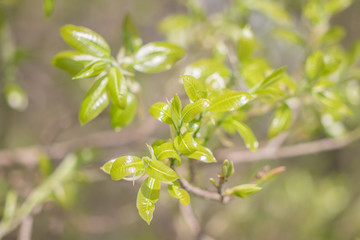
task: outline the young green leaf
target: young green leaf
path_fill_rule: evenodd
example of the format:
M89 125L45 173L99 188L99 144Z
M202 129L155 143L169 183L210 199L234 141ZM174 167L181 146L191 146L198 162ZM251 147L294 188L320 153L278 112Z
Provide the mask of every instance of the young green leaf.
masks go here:
M177 127L180 123L181 113L182 108L182 104L180 99L177 94L175 94L171 101L171 117Z
M290 107L285 103L284 103L278 107L275 112L272 118L269 129L269 138L272 138L276 136L282 132L288 129L291 125L292 114L291 111Z
M2 215L1 223L8 223L12 221L15 216L17 207L18 196L16 192L12 190L11 190L6 193L5 202L5 203L2 210L3 210Z
M168 104L161 102L159 102L154 104L150 107L149 111L152 116L160 121L168 124L172 124L173 122L171 116L171 110Z
M169 158L173 158L177 159L181 164L181 160L179 155L171 142L166 142L158 146L154 147L154 152L156 159L161 160L163 160Z
M258 142L255 136L250 128L245 124L241 122L234 119L233 119L228 122L230 123L236 130L240 135L243 139L245 143L246 147L253 151L256 151L258 148L259 143Z
M109 175L110 175L111 170L112 166L116 159L111 159L113 160L110 160L107 162L101 167L100 168L103 172Z
M117 158L113 163L111 167L110 174L112 180L120 180L130 175L137 175L141 172L143 172L144 167L144 163L140 158L133 156L122 156L124 157ZM106 168L104 167L110 167L108 166L103 166L104 171ZM110 162L109 165L111 164Z
M197 150L191 153L186 155L186 157L193 159L195 159L203 162L208 163L216 162L216 160L211 151L211 150L203 146L198 145L197 148Z
M265 89L269 87L281 79L286 73L286 67L282 67L274 71L268 76L258 85L254 87L255 89L256 90Z
M185 154L189 154L196 151L198 146L198 145L191 134L189 133L187 133L181 136L177 136L174 141L174 145L176 149L180 152Z
M188 104L183 110L181 114L182 118L182 121L186 123L191 121L192 120L193 120L196 115L201 113L205 111L209 106L210 105L210 101L206 99L199 99L199 100L193 103Z
M237 196L242 198L246 198L260 191L262 188L260 187L256 184L241 184L243 185L239 185L230 189L226 189L224 193L224 196L233 196L231 195Z
M142 40L139 36L131 15L127 13L124 19L122 27L122 31L124 44L126 51L130 54L132 54L138 50L142 44Z
M253 99L252 95L246 92L239 92L230 90L216 97L212 100L208 109L213 112L221 112L232 111L237 109L244 105L248 102Z
M192 76L188 75L183 75L181 76L184 86L185 90L190 100L194 102L202 98L206 98L207 94L204 87L199 80L198 80Z
M108 87L109 94L111 98L112 104L113 104L119 108L124 109L126 109L125 108L127 104L127 97L128 91L126 82L124 77L120 71L120 70L115 67L112 67L109 73L108 78L109 78Z
M344 101L337 93L330 91L322 91L314 93L316 100L325 108L325 112L331 115L336 119L340 119L345 116L351 114L351 110L349 108L344 102Z
M173 198L179 199L180 203L183 205L187 206L190 202L190 197L186 190L182 189L181 188L179 182L176 181L171 184L168 185L168 191Z
M85 66L91 62L98 60L100 60L100 58L95 57L91 55L75 51L63 51L65 52L61 52L54 56L52 63L53 65L62 69L68 72L72 75L74 75L81 71Z
M55 0L43 0L43 3L44 13L47 19L48 18L52 15L53 9L54 11Z
M161 182L172 182L178 179L179 178L176 172L172 169L166 165L162 162L155 159L148 159L148 163L147 161L148 166L145 170L146 173L151 177Z
M88 78L96 76L103 72L108 64L108 62L101 60L96 60L89 63L79 72L71 79L77 79Z
M140 72L147 73L154 73L163 71L168 70L175 64L175 62L182 58L185 52L182 48L174 44L165 42L152 42L143 46L136 52L135 56L135 60L134 69Z
M153 213L155 209L155 205L154 204L158 201L160 194L160 189L161 185L159 181L153 178L149 177L145 179L145 180L142 184L138 192L136 204L139 214L142 218L144 220L150 225L150 223L153 217Z
M91 88L89 89L82 102L79 113L79 118L81 125L83 125L87 123L96 117L108 106L109 102L109 100L106 91L108 80L107 76L103 76L95 81Z
M61 28L61 34L65 42L75 49L81 52L85 53L99 57L110 57L110 48L106 41L97 33L87 28L79 26L71 25L66 25Z
M239 36L237 46L237 55L239 59L241 62L245 62L251 59L256 46L256 43L253 31L251 29L249 26L244 27L246 28L241 29L241 33Z
M125 126L129 125L133 120L136 114L137 106L137 100L135 96L131 93L127 93L127 104L125 108L126 109L121 109L116 106L112 104L111 103L110 110L110 118L112 127L117 131L124 127Z
M322 52L320 51L316 51L306 59L305 66L305 70L307 77L311 80L315 79L317 77L322 73L324 66L324 56Z

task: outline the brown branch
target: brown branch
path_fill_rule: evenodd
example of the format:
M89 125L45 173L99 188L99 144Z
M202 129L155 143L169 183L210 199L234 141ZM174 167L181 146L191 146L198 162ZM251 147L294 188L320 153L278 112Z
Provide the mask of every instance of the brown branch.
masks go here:
M230 149L218 150L215 154L216 158L221 159L228 159L236 163L252 162L266 160L271 160L285 158L290 158L294 157L314 154L322 152L335 150L340 149L360 139L360 127L352 132L341 138L337 139L324 139L303 143L293 145L289 146L285 146L275 149L275 152L273 149L265 148L261 149L256 152L245 151L239 151L234 149Z
M12 150L4 150L0 151L0 168L18 164L19 165L23 165L27 167L33 167L37 165L40 153L45 151L51 159L62 159L69 153L80 148L86 147L89 148L93 147L100 148L104 148L125 146L145 139L153 133L160 124L156 124L156 120L152 118L148 118L143 121L141 125L136 125L130 128L126 128L120 132L109 131L101 132L65 141L55 143L48 146L38 145L28 146L30 147L19 148Z

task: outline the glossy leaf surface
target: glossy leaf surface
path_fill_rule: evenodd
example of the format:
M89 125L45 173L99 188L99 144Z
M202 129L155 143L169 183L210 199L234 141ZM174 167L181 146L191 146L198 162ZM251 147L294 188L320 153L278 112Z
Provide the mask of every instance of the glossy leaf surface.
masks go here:
M96 76L103 72L108 64L109 63L101 60L97 60L87 64L84 68L73 77L73 79L77 79L88 78Z
M174 141L174 145L176 149L180 152L185 154L189 154L196 151L198 146L198 145L191 134L189 133L187 133L182 136L177 136Z
M237 109L249 102L249 101L253 99L252 95L246 92L228 91L216 97L212 100L210 105L208 109L213 112L219 112L232 111Z
M149 165L148 166L145 170L146 173L151 177L161 182L172 182L178 179L178 176L176 172L168 166L166 165L162 162L155 159L149 159L147 163Z
M154 104L150 107L149 111L152 116L160 121L168 124L172 124L171 111L171 110L168 104L161 102L159 102Z
M136 52L135 56L135 60L134 69L140 72L147 73L154 73L163 71L168 70L175 64L175 62L182 58L185 52L182 48L174 44L165 42L152 42L143 46Z
M61 52L54 56L52 63L53 65L62 69L68 72L73 75L77 74L79 72L89 63L100 59L91 55L75 51L63 51L65 52Z
M182 117L182 121L186 123L189 122L194 119L196 115L201 113L205 111L210 105L210 101L206 99L199 99L199 100L193 103L188 104L183 110L181 114Z
M269 129L269 138L272 138L276 136L282 132L286 130L291 126L291 122L292 116L291 110L288 105L284 103L285 104L283 104L277 108L272 118Z
M163 160L169 158L174 158L178 160L179 161L181 161L179 154L177 152L174 147L172 143L168 142L166 142L158 146L152 147L154 148L154 152L156 159L161 160Z
M136 204L139 214L142 218L144 220L150 225L150 223L153 217L153 213L155 209L155 204L158 200L160 195L160 189L161 185L160 182L148 176L142 184L139 190L137 197Z
M178 95L176 94L175 94L171 101L171 117L177 127L180 123L181 114L182 108L182 104L180 99Z
M121 109L125 109L125 108L127 104L127 97L128 91L126 82L124 77L120 70L114 67L112 67L110 71L108 76L109 80L108 85L108 90L111 98L112 104Z
M171 184L168 185L168 190L171 196L179 200L181 204L187 206L190 202L190 197L186 190L182 189L181 188L179 182L176 181Z
M133 94L129 93L127 95L127 103L125 109L118 108L118 107L112 104L111 103L110 112L110 118L112 127L116 130L119 130L125 126L129 125L133 120L136 114L137 106L137 100L136 98Z
M66 25L61 28L61 34L65 42L78 51L99 57L110 57L110 48L106 41L97 33L87 28L79 26L71 25Z
M137 175L137 173L142 172L144 167L144 163L140 158L133 156L122 156L124 157L117 158L113 163L110 171L110 175L113 181L114 180L120 180L130 175Z
M184 86L186 92L190 100L194 102L202 98L206 98L207 94L204 87L200 82L200 81L192 76L188 75L181 75Z
M81 124L83 125L87 123L96 117L108 106L109 102L109 101L106 90L108 79L107 77L102 77L95 81L91 88L89 89L82 102L79 113L79 119Z
M226 196L230 196L232 195L237 196L242 198L246 198L260 191L262 188L260 187L256 184L243 184L238 186L237 186L230 189L226 189L224 195Z
M241 136L243 139L245 143L246 147L253 151L256 151L258 148L259 143L258 142L254 134L250 128L245 124L239 121L233 120L231 120L231 123L236 130Z
M203 162L208 163L216 162L216 160L212 153L210 149L203 146L198 145L197 148L197 150L185 156L189 158L198 160Z

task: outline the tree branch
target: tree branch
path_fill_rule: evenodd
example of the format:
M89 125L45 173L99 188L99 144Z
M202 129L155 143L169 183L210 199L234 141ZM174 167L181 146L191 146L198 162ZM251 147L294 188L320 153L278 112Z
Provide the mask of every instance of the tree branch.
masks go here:
M228 159L236 163L253 162L258 161L279 159L284 158L288 158L307 155L314 154L327 151L330 151L342 148L360 139L360 127L352 132L341 138L337 139L324 139L303 143L293 145L289 146L280 147L274 150L266 147L258 150L257 152L244 151L238 151L234 149L230 149L218 150L215 154L216 158L221 159Z

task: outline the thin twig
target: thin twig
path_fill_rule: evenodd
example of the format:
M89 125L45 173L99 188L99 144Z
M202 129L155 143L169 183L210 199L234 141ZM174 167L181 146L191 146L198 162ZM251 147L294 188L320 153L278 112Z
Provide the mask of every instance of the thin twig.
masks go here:
M360 139L360 127L342 138L336 139L327 139L329 138L309 142L297 144L289 146L284 146L279 148L275 151L270 150L267 148L261 149L256 152L233 150L235 149L218 150L215 154L216 158L221 159L228 159L236 163L253 162L257 161L270 160L285 158L289 158L313 154L340 149Z

